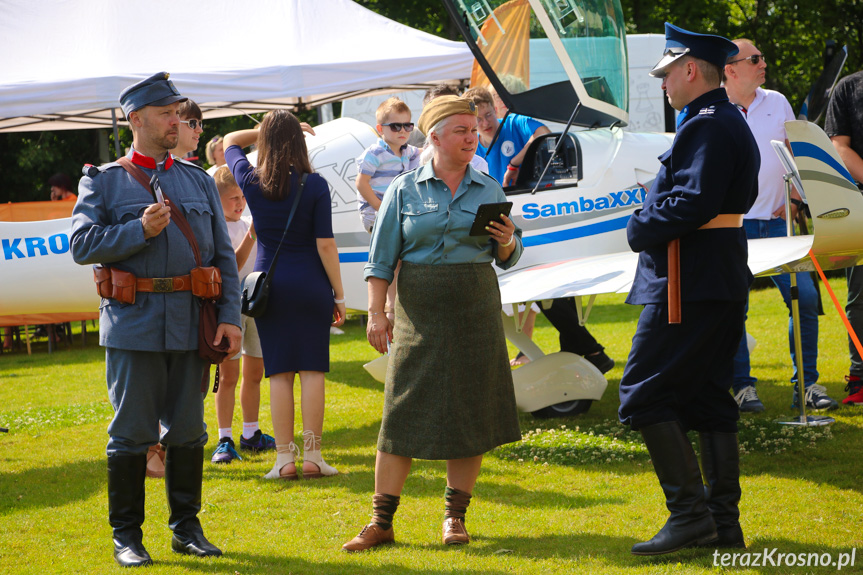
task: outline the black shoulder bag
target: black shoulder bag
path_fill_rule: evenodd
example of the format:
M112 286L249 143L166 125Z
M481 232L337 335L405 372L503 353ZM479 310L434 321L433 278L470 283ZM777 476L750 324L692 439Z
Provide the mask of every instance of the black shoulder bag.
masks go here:
M272 274L276 264L281 246L298 205L308 174L303 174L300 184L296 192L291 210L281 239L268 271L264 272L253 272L247 275L243 282L242 289L241 313L252 318L260 317L266 312Z

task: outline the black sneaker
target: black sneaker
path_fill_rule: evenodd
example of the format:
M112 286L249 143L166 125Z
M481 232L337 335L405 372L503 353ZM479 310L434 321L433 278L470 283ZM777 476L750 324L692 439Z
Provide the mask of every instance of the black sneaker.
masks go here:
M604 374L612 369L615 365L614 360L605 354L603 350L595 354L584 356L584 358L594 365L602 374Z
M755 386L750 385L742 388L734 397L739 407L739 412L762 412L766 409L758 396Z
M838 403L829 396L825 387L818 384L813 384L806 386L804 395L807 409L814 410L833 410L838 408ZM791 408L795 409L799 408L797 388L795 384Z
M240 442L240 449L250 451L256 452L276 449L276 443L273 437L263 433L259 428L252 437L248 439L242 436Z

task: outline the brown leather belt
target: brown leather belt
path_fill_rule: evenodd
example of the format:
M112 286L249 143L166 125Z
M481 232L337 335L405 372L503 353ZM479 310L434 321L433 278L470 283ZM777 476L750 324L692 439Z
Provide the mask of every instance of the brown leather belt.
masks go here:
M720 228L738 228L742 227L744 214L719 214L698 229L702 230Z
M165 278L136 278L136 291L141 292L168 293L179 291L189 291L192 289L191 276L187 275Z

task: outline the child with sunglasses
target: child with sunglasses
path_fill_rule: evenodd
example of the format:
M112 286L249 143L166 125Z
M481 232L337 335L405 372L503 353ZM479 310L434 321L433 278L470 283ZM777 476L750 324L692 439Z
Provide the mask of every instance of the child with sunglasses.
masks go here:
M421 150L407 142L414 125L411 121L411 111L405 103L396 97L391 97L383 102L376 110L376 130L381 137L357 158L358 173L356 178L357 196L360 215L364 227L370 234L385 191L395 177L418 167Z
M376 130L381 137L364 151L357 159L358 174L356 180L360 216L365 229L371 234L384 193L395 178L418 167L420 163L421 149L407 143L414 126L411 120L411 111L405 103L396 97L391 97L384 101L376 110ZM389 286L385 304L385 312L391 323L394 321L394 307L399 264L395 271L395 276Z

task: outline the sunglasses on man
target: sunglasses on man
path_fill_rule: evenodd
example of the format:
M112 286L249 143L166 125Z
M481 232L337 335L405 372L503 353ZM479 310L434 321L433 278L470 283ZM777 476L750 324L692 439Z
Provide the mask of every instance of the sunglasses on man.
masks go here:
M201 129L203 129L203 121L195 119L192 119L188 120L181 120L180 122L188 125L190 129L194 130L198 128L200 126Z
M751 56L728 62L728 64L732 64L748 60L754 65L758 65L762 61L766 62L766 57L762 54L756 54Z
M414 123L409 122L401 123L390 123L382 124L382 126L386 126L390 128L391 131L396 132L400 132L403 128L407 132L411 132L414 128Z

